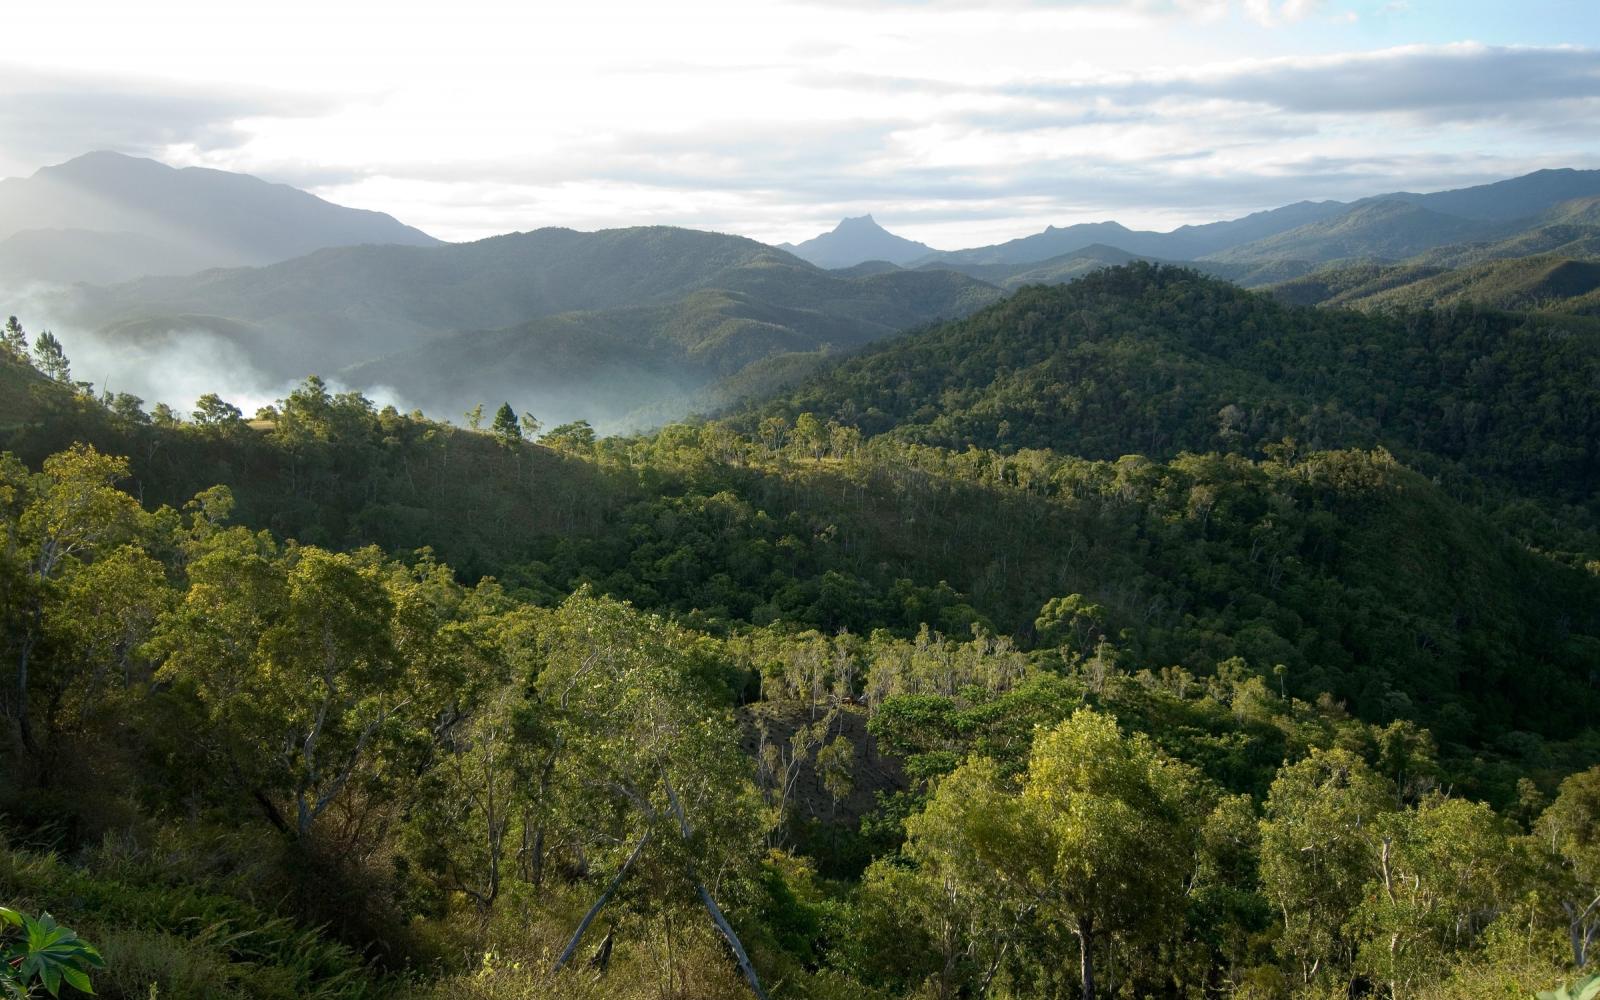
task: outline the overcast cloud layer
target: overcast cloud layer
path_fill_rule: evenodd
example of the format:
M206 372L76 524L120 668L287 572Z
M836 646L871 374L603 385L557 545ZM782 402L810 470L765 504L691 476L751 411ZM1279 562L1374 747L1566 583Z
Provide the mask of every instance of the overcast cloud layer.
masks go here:
M1110 218L1155 229L1231 216L1292 201L1461 186L1550 166L1600 167L1600 14L1589 0L1534 3L1301 0L1137 0L1132 3L934 0L718 0L569 6L464 0L448 5L282 0L269 6L164 0L136 5L61 0L8 12L8 70L0 81L0 175L20 174L98 147L245 172L306 187L336 202L387 211L448 240L553 224L587 229L660 222L739 232L767 240L802 239L865 211L902 234L945 248L981 244L1061 224Z

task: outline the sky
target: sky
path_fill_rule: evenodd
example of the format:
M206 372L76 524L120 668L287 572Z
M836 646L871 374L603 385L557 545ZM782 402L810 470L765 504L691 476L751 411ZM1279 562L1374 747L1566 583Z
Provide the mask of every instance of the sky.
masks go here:
M1231 217L1291 202L1465 186L1548 167L1600 168L1600 3L1595 0L1003 0L680 0L645 2L276 0L272 3L206 0L55 0L6 10L7 67L0 77L0 176L18 176L96 148L248 173L305 188L333 202L388 212L441 238L459 240L554 225L586 229L664 223L739 233L771 242L804 239L867 212L892 230L944 250L991 243L1057 225L1111 219L1150 229Z

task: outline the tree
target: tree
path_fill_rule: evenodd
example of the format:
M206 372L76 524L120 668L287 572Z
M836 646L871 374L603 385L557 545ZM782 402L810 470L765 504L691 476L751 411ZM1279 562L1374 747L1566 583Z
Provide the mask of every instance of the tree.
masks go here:
M234 429L243 426L243 413L238 407L221 399L216 393L207 393L197 400L193 415L195 421L199 426L221 429Z
M1115 939L1137 947L1170 934L1184 907L1185 878L1192 870L1197 838L1197 779L1191 770L1161 756L1144 736L1123 737L1112 717L1081 708L1069 719L1037 738L1019 794L1007 791L994 762L976 757L941 782L925 811L907 821L908 853L966 873L968 884L991 882L1005 893L1011 907L1036 908L1041 918L1077 939L1082 996L1087 1000L1097 996L1096 953Z
M525 412L521 415L520 422L523 437L528 440L534 440L538 438L543 425L531 412Z
M837 810L838 799L849 796L854 788L854 746L846 735L839 734L816 752L815 769L819 773L824 788L830 796L833 808Z
M578 453L586 453L593 450L596 440L596 434L592 426L585 419L557 426L545 433L540 443L559 451Z
M1103 607L1086 600L1079 593L1051 599L1044 605L1034 623L1039 643L1059 646L1074 656L1087 656L1105 631L1105 611Z
M1270 788L1261 825L1261 879L1265 893L1281 915L1284 931L1277 944L1280 955L1298 964L1301 981L1308 984L1334 966L1348 967L1354 948L1344 929L1361 904L1367 886L1379 867L1380 837L1377 821L1395 808L1392 791L1357 756L1346 750L1313 750L1309 757L1281 769Z
M464 416L466 417L470 430L476 431L480 429L482 424L484 413L483 403L479 402L471 409L465 412Z
M671 623L610 600L595 598L585 590L573 595L552 614L539 639L544 661L536 687L550 709L560 751L559 776L581 808L570 819L621 852L633 846L556 961L558 970L569 961L588 926L652 842L659 876L693 891L729 947L754 992L764 995L742 945L714 899L718 885L749 864L760 838L758 801L751 778L749 761L738 748L727 711L707 684L694 638Z
M35 366L48 377L60 383L67 384L71 382L71 372L69 363L60 340L50 331L42 331L35 340L34 349Z
M0 348L13 360L30 364L26 334L17 317L13 315L8 318L3 329L0 333Z
M827 430L814 414L807 412L799 415L796 419L791 436L791 443L802 452L809 455L815 460L820 462L826 452L829 442Z
M1568 925L1573 964L1581 969L1589 964L1593 944L1600 932L1600 764L1563 781L1556 799L1539 818L1534 831L1547 854L1559 865L1563 876L1560 904Z
M21 576L12 599L6 602L15 618L8 630L16 665L11 712L25 749L37 753L30 706L36 681L33 675L34 657L46 635L46 613L64 577L99 554L127 540L140 527L142 512L133 498L115 487L130 474L126 460L105 455L86 445L78 445L45 459L42 475L8 488L24 500L12 533L0 541L10 555L21 563Z
M1376 873L1352 922L1364 937L1357 956L1358 970L1387 985L1392 999L1412 991L1418 984L1448 972L1454 958L1476 946L1480 934L1504 908L1521 896L1519 856L1512 846L1509 825L1484 804L1433 795L1413 809L1390 813L1378 819Z
M395 635L395 602L375 551L342 554L306 547L279 554L266 539L236 528L217 532L200 542L190 557L190 586L184 600L164 619L157 643L167 656L160 675L193 689L220 740L217 750L273 824L295 840L306 841L322 816L359 775L380 783L389 769L404 770L406 760L394 751L438 717L440 694L426 675L438 660L418 650L400 656ZM286 800L292 812L288 817L277 806ZM447 634L439 622L433 632Z
M508 402L503 402L495 414L492 424L492 431L508 445L521 440L522 432L518 422L517 415Z

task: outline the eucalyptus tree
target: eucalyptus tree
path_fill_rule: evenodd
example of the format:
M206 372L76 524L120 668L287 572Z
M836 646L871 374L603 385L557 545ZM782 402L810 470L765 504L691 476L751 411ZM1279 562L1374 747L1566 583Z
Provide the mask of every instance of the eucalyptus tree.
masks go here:
M558 777L581 812L570 819L585 826L598 847L611 847L622 862L554 964L557 971L572 959L584 932L646 851L667 885L676 884L699 899L756 994L761 984L740 940L715 898L733 887L752 861L762 833L760 800L754 789L751 763L738 748L730 707L713 683L714 653L705 641L656 616L580 590L550 615L537 637L539 670L535 683L559 743Z
M1523 894L1526 866L1513 843L1510 825L1485 804L1433 795L1412 808L1377 818L1375 872L1352 919L1352 929L1361 936L1356 965L1360 972L1387 985L1390 997L1398 1000L1449 971L1452 965L1477 945L1484 929Z
M1196 772L1161 755L1143 735L1124 736L1111 716L1080 708L1072 717L1037 738L1018 791L1006 787L995 762L976 757L941 782L925 811L907 821L908 853L954 872L963 872L968 885L986 883L1005 895L1009 907L1030 910L1038 920L1076 940L1081 993L1088 1000L1098 995L1096 956L1117 944L1138 950L1172 935L1182 923L1186 879L1193 871L1203 796Z
M24 748L35 756L39 750L31 711L38 681L35 658L48 637L47 611L68 581L101 555L135 539L149 520L135 500L115 485L129 476L127 460L102 454L90 446L76 445L44 460L40 474L32 475L10 458L0 462L0 500L10 511L0 543L0 558L7 569L7 644L15 666L8 709Z
M1295 964L1302 983L1310 984L1320 976L1350 967L1356 945L1345 928L1363 902L1370 879L1379 871L1381 831L1378 821L1396 808L1392 791L1358 756L1346 750L1313 750L1307 758L1282 768L1270 788L1261 825L1261 879L1264 892L1278 911L1284 928L1276 944L1282 958Z
M1600 765L1564 779L1556 798L1540 817L1535 828L1535 833L1546 854L1560 870L1559 904L1567 924L1573 964L1581 969L1591 964L1593 943L1600 935Z

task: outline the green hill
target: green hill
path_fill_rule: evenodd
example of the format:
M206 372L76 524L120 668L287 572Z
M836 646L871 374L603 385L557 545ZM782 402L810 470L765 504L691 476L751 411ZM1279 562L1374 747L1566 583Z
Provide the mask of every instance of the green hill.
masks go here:
M864 433L955 448L1047 448L1103 460L1134 452L1155 457L1221 449L1255 453L1287 436L1313 448L1384 445L1414 462L1458 464L1479 479L1592 505L1600 485L1600 402L1593 389L1600 366L1600 327L1585 321L1544 319L1473 310L1391 316L1295 308L1184 269L1137 264L1097 272L1069 286L1027 289L967 319L883 342L821 373L763 410L791 417L807 411L857 427Z

